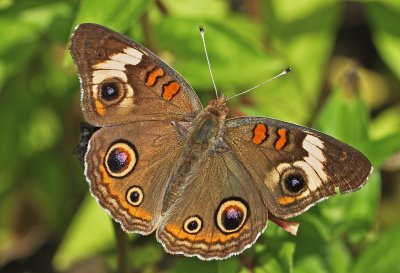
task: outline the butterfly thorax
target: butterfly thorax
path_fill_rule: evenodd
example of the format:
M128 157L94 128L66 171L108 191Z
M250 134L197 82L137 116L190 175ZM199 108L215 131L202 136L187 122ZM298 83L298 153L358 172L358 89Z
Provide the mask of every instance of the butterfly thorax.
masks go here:
M197 174L196 170L200 170L203 162L209 157L211 153L219 153L224 151L225 145L222 137L224 133L224 121L228 112L224 97L210 101L206 108L200 111L191 123L186 133L182 152L178 160L167 181L168 185L165 193L165 197L163 205L163 213L169 210L172 205L178 203L177 201L182 195L186 187L191 186L191 181L194 181Z

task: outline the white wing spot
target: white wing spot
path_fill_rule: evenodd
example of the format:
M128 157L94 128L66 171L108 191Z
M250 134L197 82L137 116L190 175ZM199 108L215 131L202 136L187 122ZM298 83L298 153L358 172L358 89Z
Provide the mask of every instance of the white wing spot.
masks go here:
M122 71L118 70L95 70L93 73L93 81L92 79L93 84L99 84L103 82L104 80L114 78L120 78L123 82L127 82L127 78L126 74Z
M95 64L93 67L95 69L113 70L116 70L125 71L125 63L113 60L108 60L103 62Z
M322 182L327 181L327 176L324 170L324 164L326 159L322 151L324 147L322 140L316 137L311 135L307 135L303 141L302 145L304 149L308 152L308 156L304 158L304 161L299 161L301 165L309 167L307 173L311 178L308 184L311 190L315 190L321 186ZM306 164L302 164L302 162Z
M124 48L124 52L129 55L136 58L138 60L137 62L138 64L141 60L143 55L143 53L133 48L129 47L125 49Z

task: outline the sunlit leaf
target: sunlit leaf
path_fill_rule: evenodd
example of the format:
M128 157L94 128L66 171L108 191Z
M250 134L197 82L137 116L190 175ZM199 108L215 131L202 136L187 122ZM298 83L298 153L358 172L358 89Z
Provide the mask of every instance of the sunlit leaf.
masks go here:
M203 24L206 34L206 42L212 68L215 78L217 86L222 94L232 95L240 91L238 90L232 90L232 87L248 88L253 86L261 81L265 80L265 75L276 73L279 69L283 70L284 67L280 59L264 52L259 42L254 42L257 40L259 31L255 25L244 21L239 17L232 17L229 22L224 22L209 20L199 20L195 18L168 17L162 20L157 30L159 42L157 46L160 50L160 56L163 58L184 76L192 86L194 86L199 92L203 89L212 90L212 83L205 57L204 51L199 32L198 26ZM214 96L211 90L210 95ZM237 25L242 26L237 29ZM249 69L243 69L244 66ZM173 55L169 54L169 50Z
M366 107L360 96L355 94L351 94L340 86L339 88L334 89L332 95L329 97L322 110L319 114L315 122L315 127L320 130L341 140L351 145L359 146L359 148L366 147L366 143L368 142L368 116Z
M389 1L372 1L366 4L367 17L369 21L372 31L374 42L375 45L383 59L387 64L396 74L399 79L400 77L400 68L398 64L400 63L400 51L398 50L400 47L400 30L397 26L400 15L400 9L399 2L395 0Z
M77 13L74 25L77 25L81 23L94 23L101 24L120 32L124 32L131 26L136 23L146 8L153 3L152 1L142 0L131 0L101 1L101 2L94 0L83 0Z
M400 107L390 107L383 111L376 117L371 121L369 128L369 133L372 139L377 140L400 132Z
M332 43L335 36L339 18L340 1L321 1L317 3L309 0L297 1L294 7L294 3L285 1L269 1L265 2L264 9L266 14L265 27L267 29L268 39L275 49L285 56L286 60L296 73L297 85L297 92L300 92L303 102L300 106L304 104L308 107L314 107L321 89L322 81L326 72L324 71L332 47Z
M114 245L114 241L112 225L109 217L105 211L101 208L92 196L88 195L81 206L74 219L71 223L60 247L54 259L54 266L59 270L64 270L76 262L83 259L94 256L101 252L111 249Z

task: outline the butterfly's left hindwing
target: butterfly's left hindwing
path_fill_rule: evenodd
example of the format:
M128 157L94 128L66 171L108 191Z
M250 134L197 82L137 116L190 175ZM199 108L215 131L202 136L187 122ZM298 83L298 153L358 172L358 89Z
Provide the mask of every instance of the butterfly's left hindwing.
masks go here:
M126 124L103 128L94 133L89 142L88 150L85 159L85 173L93 196L97 199L101 206L105 208L116 221L120 222L124 230L128 232L136 232L144 234L150 233L156 229L161 218L162 200L167 186L166 181L171 168L175 165L182 149L181 139L172 123L161 121L147 121L145 122L133 122Z
M288 218L298 215L316 203L334 195L338 190L343 193L353 191L361 187L366 181L372 170L369 160L361 153L355 149L333 138L314 130L268 118L244 117L226 120L226 133L225 138L226 142L249 172L254 182L258 186L270 212L279 218Z

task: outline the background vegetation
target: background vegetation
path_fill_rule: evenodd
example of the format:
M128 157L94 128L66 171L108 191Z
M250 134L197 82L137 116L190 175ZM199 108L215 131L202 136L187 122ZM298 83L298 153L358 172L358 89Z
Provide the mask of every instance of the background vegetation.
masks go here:
M197 259L166 254L152 236L129 235L129 272L336 272L400 272L400 152L400 1L375 1L303 0L299 1L221 0L188 1L182 0L118 0L114 1L98 0L71 1L51 0L0 0L0 272L115 272L118 268L114 233L108 216L89 195L83 172L71 149L79 142L79 124L82 120L78 77L68 51L69 38L74 27L81 22L99 23L126 34L155 52L176 69L190 82L204 103L214 95L198 31L200 23L205 26L210 58L219 90L229 96L271 77L290 65L294 71L288 75L230 102L232 115L263 115L314 127L347 142L364 152L374 164L375 171L366 186L356 193L335 197L316 206L294 220L301 223L297 238L289 235L272 223L254 246L242 254L223 261L204 262Z

